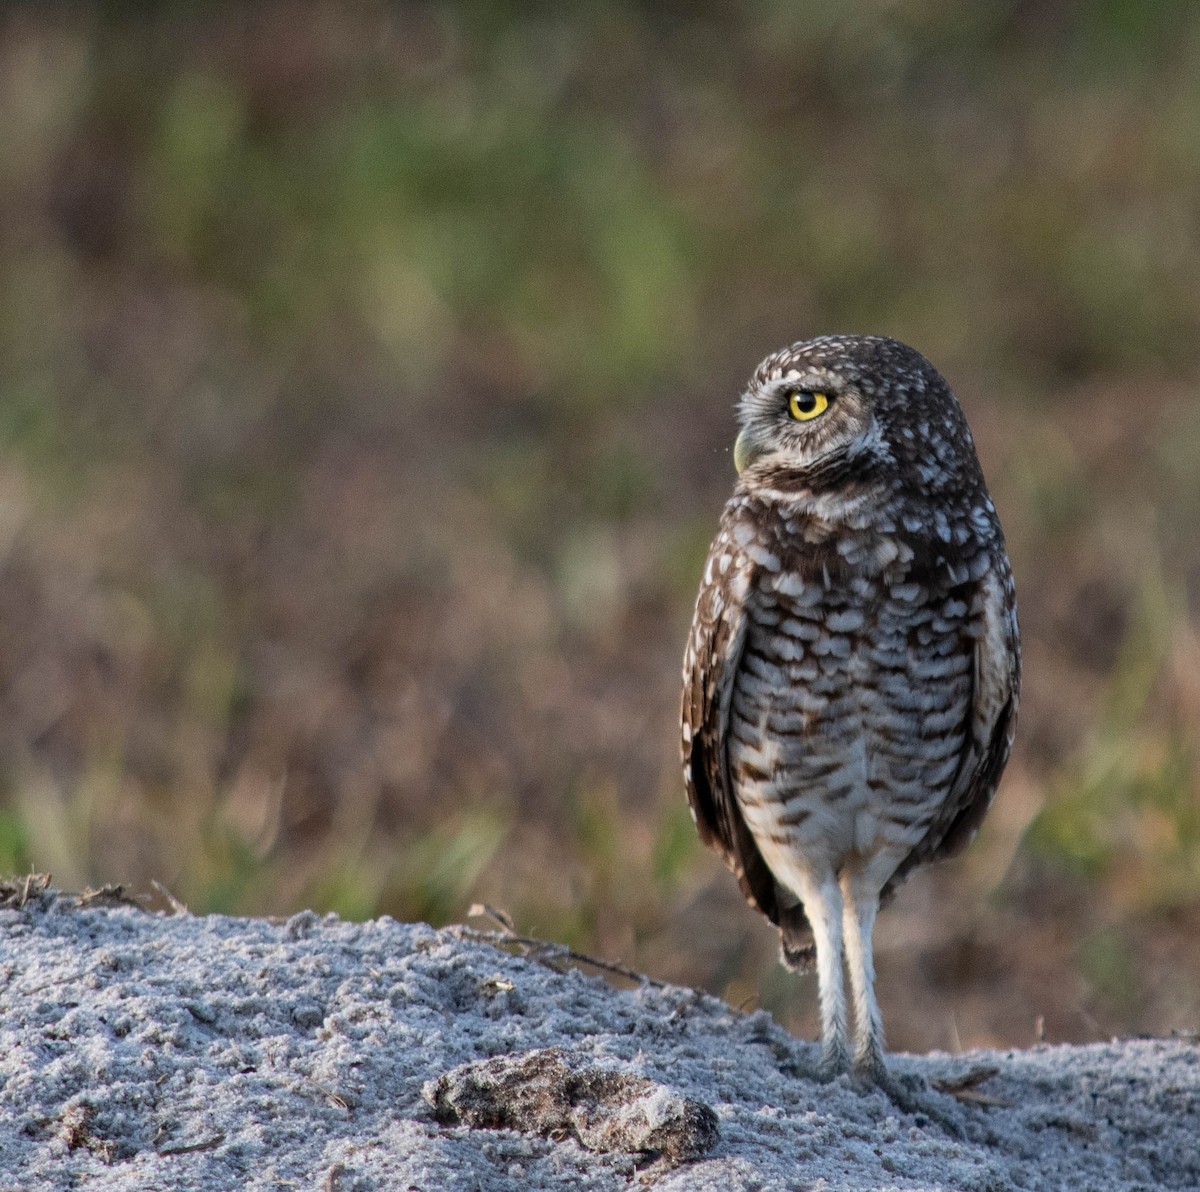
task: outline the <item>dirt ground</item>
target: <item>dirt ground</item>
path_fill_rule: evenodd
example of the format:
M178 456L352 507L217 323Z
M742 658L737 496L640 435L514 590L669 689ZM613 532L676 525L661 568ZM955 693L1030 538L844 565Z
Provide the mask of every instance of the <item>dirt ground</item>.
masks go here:
M149 914L108 894L64 897L37 888L8 890L0 925L0 1187L30 1192L86 1185L99 1190L306 1186L345 1191L653 1187L684 1190L950 1188L981 1192L1074 1188L1184 1189L1199 1186L1200 1054L1194 1038L891 1059L909 1103L903 1108L880 1091L808 1079L816 1048L795 1041L762 1013L744 1013L694 990L621 977L622 989L583 973L565 949L462 928L440 931L384 919L355 924L307 912L279 921Z

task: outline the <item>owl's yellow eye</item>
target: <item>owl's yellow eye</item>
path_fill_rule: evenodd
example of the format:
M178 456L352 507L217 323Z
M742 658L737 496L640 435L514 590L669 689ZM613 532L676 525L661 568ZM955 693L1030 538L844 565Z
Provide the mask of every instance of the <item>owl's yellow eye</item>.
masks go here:
M829 402L828 396L823 393L797 389L790 391L788 395L788 410L791 417L798 421L807 421L816 418L828 408Z

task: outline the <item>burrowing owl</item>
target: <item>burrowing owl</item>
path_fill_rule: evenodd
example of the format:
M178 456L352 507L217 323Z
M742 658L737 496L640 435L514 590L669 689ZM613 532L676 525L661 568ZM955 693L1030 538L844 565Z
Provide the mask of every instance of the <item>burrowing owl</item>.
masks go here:
M779 927L785 963L802 968L816 956L822 1029L822 1072L831 1076L851 1067L842 961L848 971L855 1015L852 1064L863 1077L885 1081L881 1016L874 991L872 935L877 910L919 863L956 854L972 839L987 809L1010 751L1017 709L1020 661L1014 585L1001 530L963 413L943 378L918 352L886 337L826 336L783 349L762 361L741 400L735 458L739 477L707 559L685 658L682 709L683 764L689 802L702 839L724 857L748 901Z

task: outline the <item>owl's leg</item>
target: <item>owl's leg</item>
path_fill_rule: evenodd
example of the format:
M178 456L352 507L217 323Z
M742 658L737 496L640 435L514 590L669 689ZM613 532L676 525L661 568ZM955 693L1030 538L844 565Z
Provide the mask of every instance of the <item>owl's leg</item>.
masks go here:
M895 867L895 859L883 855L861 870L843 873L841 880L846 961L854 1003L855 1019L853 1068L856 1078L869 1088L879 1090L904 1112L915 1115L922 1114L936 1122L954 1137L964 1137L962 1125L931 1096L928 1085L919 1077L902 1077L888 1068L884 1058L884 1039L881 1013L874 990L873 932L882 886Z
M830 1079L849 1070L846 1003L843 974L842 893L831 870L824 874L804 874L796 883L815 941L822 1037L822 1053L819 1074Z
M881 885L869 865L865 870L843 873L841 885L844 909L843 918L846 959L855 1011L854 1064L855 1071L875 1083L880 1083L885 1072L882 1015L875 994L875 970L873 956L873 931L878 908Z

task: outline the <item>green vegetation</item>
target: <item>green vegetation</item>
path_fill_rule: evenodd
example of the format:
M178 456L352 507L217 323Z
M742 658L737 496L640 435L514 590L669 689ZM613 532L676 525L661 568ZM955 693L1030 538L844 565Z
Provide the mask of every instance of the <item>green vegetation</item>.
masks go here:
M1039 925L1097 1000L1077 1015L1011 932L987 981L921 964L921 949L894 949L892 987L915 990L912 1013L888 1013L895 1043L951 1045L922 1024L952 1018L963 1043L1018 1040L1004 1006L1050 1015L1054 1038L1195 1024L1200 991L1164 981L1168 963L1200 969L1200 652L1197 617L1200 432L1195 346L1200 338L1200 11L1188 3L754 3L667 9L626 1L568 7L473 4L9 6L0 17L0 687L0 870L51 869L61 884L161 881L195 910L286 913L300 906L451 921L478 899L509 909L523 929L768 1005L795 1024L796 984L772 969L773 943L691 831L676 766L678 664L703 553L731 481L732 401L765 351L821 330L881 331L915 343L942 366L966 404L1013 550L1027 648L1019 752L992 819L961 866L901 895L897 918L933 884L935 913L903 939L969 941L985 912ZM980 899L941 896L967 882Z

